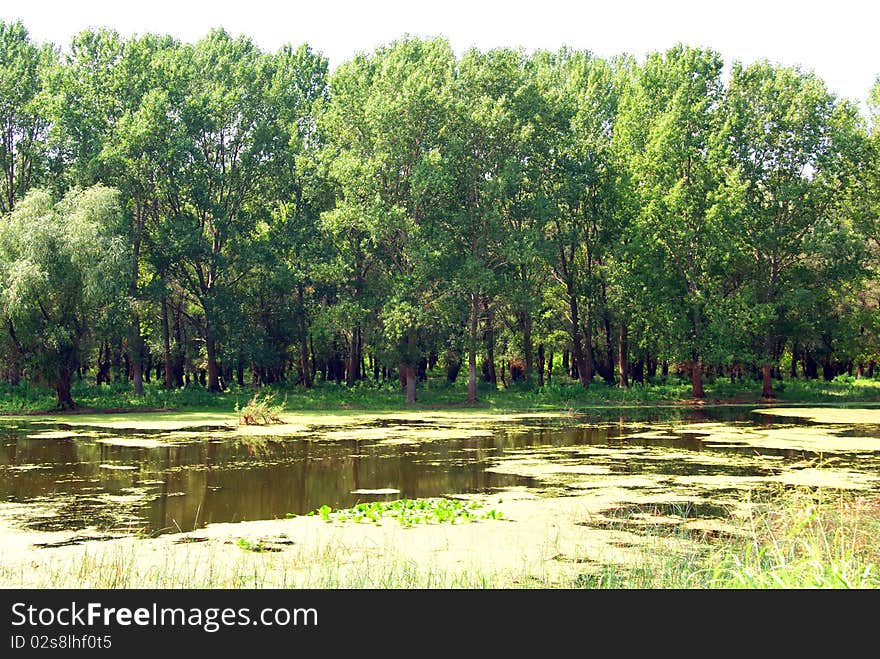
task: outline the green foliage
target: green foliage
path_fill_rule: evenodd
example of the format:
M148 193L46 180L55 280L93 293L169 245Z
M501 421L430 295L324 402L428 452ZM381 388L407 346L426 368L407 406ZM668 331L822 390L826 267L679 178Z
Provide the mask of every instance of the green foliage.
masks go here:
M458 522L474 522L482 520L502 520L503 514L495 509L485 511L483 503L476 501L467 501L445 498L404 499L387 502L379 501L368 503L361 503L351 508L335 510L324 504L316 511L324 522L352 522L356 523L367 522L379 524L386 518L395 520L406 529L421 524L454 524Z
M72 190L57 204L47 191L32 191L0 225L0 282L4 322L14 330L15 349L26 364L45 382L57 389L59 406L71 407L70 384L73 371L87 349L91 330L112 318L124 296L125 251L119 228L120 213L118 192L101 185L84 190Z
M508 400L635 401L675 398L678 392L636 387L617 394L590 383L599 379L626 388L662 363L699 376L780 364L827 377L880 362L880 319L875 278L880 177L876 85L869 100L870 127L854 105L835 98L816 75L764 62L734 66L727 82L717 52L681 45L643 58L602 58L585 51L470 50L457 57L447 40L404 37L329 70L327 59L304 44L265 52L250 39L215 30L193 44L155 33L128 38L108 29L82 31L63 49L33 43L23 24L1 22L0 27L0 225L5 233L0 378L32 385L88 378L103 384L129 379L138 408L157 398L144 371L153 367L168 391L161 399L195 400L180 388L202 386L215 393L238 386L346 382L345 393L327 388L302 396L318 405L391 405L399 372L412 401L415 382L430 401L495 404L498 386L515 388ZM426 363L466 373L468 388L425 382ZM556 389L563 359L585 390ZM94 190L115 189L112 213ZM42 243L49 248L24 258L25 246ZM554 387L542 388L552 356ZM92 314L81 311L101 297Z

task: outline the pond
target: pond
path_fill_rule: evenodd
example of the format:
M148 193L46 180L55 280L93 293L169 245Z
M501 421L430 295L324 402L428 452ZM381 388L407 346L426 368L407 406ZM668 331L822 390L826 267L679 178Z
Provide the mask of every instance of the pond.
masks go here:
M624 411L597 411L576 416L460 414L332 415L289 419L285 426L240 429L227 417L188 415L91 416L0 418L0 498L13 526L29 531L72 531L78 540L134 534L160 535L196 529L214 523L273 519L305 514L323 505L339 508L366 501L528 490L541 496L580 495L616 490L658 495L656 506L621 506L628 515L645 511L688 518L717 517L746 490L795 485L880 491L880 410L840 411L828 422L821 411L718 406L713 408L648 408Z

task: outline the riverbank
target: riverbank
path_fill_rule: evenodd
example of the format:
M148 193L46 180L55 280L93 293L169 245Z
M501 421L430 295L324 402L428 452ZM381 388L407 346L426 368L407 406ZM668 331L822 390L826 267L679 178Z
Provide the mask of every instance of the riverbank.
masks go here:
M727 404L747 405L821 403L880 403L880 380L854 378L842 376L830 382L818 380L787 380L777 383L776 400L768 401L760 398L760 383L748 381L734 383L720 378L706 383L706 398L698 400L691 399L689 382L679 378L634 385L624 390L598 381L586 388L569 381L556 381L543 387L519 385L507 388L495 388L481 382L476 405L468 405L463 383L449 383L443 378L432 378L419 384L418 399L414 405L406 406L404 393L391 383L362 382L352 387L334 383L324 383L308 389L298 386L272 386L258 390L251 387L232 387L222 393L210 393L199 386L168 391L154 383L146 384L144 397L134 397L127 383L97 385L81 382L73 386L73 397L79 407L77 413L113 413L127 411L232 411L237 407L243 407L257 391L273 393L287 411L340 411L349 410L382 411L443 409L492 411L575 410L605 406L635 406L665 404L693 406ZM16 387L0 383L0 414L57 414L57 402L51 389L22 383Z

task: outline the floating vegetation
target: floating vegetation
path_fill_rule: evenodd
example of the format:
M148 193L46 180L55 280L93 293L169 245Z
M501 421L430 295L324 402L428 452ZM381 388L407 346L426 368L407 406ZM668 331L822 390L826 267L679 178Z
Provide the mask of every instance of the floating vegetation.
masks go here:
M485 504L478 501L466 501L442 497L421 499L403 499L387 502L362 503L350 508L334 510L329 505L324 505L307 515L319 515L324 522L370 522L380 525L383 519L394 519L402 526L407 528L420 524L436 524L464 522L472 522L491 519L496 520L502 519L502 513L496 509L484 510ZM297 517L290 513L287 517Z

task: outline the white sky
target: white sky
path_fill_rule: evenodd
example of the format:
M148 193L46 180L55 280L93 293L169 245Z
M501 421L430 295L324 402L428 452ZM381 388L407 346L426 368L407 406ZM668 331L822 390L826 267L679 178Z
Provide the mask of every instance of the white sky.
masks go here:
M71 36L85 27L110 27L125 35L148 32L170 33L185 41L196 41L212 27L222 26L234 34L248 34L263 48L273 50L283 43L299 44L305 41L328 57L332 68L358 51L368 51L404 34L447 37L458 53L473 45L483 49L500 46L555 49L564 44L606 56L626 52L640 57L649 51L666 49L678 42L717 49L728 63L735 59L749 62L763 58L816 71L835 93L863 103L880 71L880 0L819 2L815 0L730 0L724 3L707 0L613 0L578 2L567 0L453 0L426 2L415 0L312 0L305 1L239 0L192 1L178 0L0 0L0 20L22 19L36 41L51 41L65 48Z

